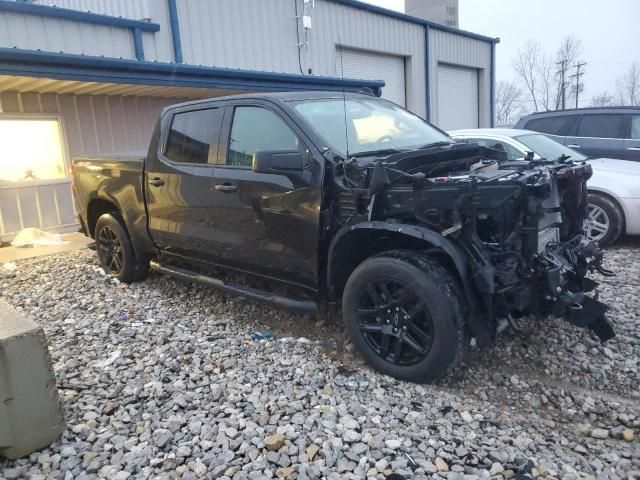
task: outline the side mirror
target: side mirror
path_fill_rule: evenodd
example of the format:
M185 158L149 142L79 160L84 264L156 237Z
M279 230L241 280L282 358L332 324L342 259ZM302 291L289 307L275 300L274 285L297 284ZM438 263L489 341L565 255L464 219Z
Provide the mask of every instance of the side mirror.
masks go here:
M252 164L252 170L257 173L283 174L301 172L304 170L305 163L302 153L298 150L280 150L276 151L258 151L253 155Z

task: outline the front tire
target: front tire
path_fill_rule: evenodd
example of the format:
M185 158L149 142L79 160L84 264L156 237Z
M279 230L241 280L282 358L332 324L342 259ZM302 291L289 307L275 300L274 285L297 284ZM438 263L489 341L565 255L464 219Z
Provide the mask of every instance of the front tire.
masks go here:
M404 251L392 251L366 260L356 268L347 281L342 300L343 314L347 329L354 345L372 367L383 373L402 380L421 383L431 382L442 377L462 359L465 345L465 325L461 294L456 282L449 270L434 260L414 252Z
M118 214L103 214L97 221L95 229L95 234L96 250L100 264L106 273L122 282L129 283L144 277L148 272L148 263L139 261L136 256L130 239L122 220Z
M594 193L588 194L588 216L585 222L584 231L586 236L590 239L598 242L600 246L605 247L614 243L621 235L623 231L624 221L624 216L619 206L613 200L606 196Z

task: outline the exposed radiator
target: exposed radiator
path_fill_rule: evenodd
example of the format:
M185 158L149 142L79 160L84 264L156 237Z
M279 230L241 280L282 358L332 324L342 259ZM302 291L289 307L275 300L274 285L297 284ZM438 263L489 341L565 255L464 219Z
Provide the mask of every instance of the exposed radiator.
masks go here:
M560 235L558 227L549 227L544 229L543 229L538 232L538 253L544 252L547 244L552 243L558 243L560 239Z

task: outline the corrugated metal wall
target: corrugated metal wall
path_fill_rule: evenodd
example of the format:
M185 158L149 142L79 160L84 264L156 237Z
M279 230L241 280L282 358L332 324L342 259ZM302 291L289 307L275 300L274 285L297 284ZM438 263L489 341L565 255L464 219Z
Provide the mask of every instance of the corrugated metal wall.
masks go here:
M432 121L437 125L439 116L438 108L438 64L446 64L465 67L478 68L478 81L479 113L480 127L491 127L490 99L491 69L491 44L486 42L438 30L431 28L429 34L430 52L430 87L432 100L431 105Z
M69 156L110 154L125 151L146 152L151 134L161 109L165 106L183 100L176 99L145 97L70 95L6 92L1 92L0 97L0 119L4 113L13 116L17 114L32 115L55 115L61 118L63 134L66 139ZM17 231L27 227L59 230L75 224L75 216L69 180L56 180L49 182L38 182L33 185L18 184L0 186L0 239L10 240Z
M425 115L424 69L424 31L421 26L386 16L322 0L318 0L314 9L310 11L313 23L309 47L301 49L301 62L298 61L296 7L292 0L236 0L232 2L223 0L189 0L178 2L178 15L180 20L183 51L185 63L221 66L225 67L307 74L310 67L315 75L337 76L335 57L337 45L341 42L345 47L403 56L406 60L407 105L413 111L421 115ZM303 1L298 0L300 14Z
M52 6L115 16L138 20L147 19L160 25L160 31L155 34L151 32L142 32L146 60L169 62L174 61L171 39L170 25L166 0L38 0L34 3ZM130 30L126 29L116 29L125 35L132 51L123 58L132 58L133 46ZM109 44L109 39L103 39L102 43L97 45L104 47ZM73 43L78 38L71 34L69 41ZM66 52L73 53L77 52L64 49L58 49Z
M128 29L84 23L53 18L49 18L10 12L0 12L0 46L5 47L27 49L40 49L48 51L90 55L102 55L112 57L135 58L132 35Z

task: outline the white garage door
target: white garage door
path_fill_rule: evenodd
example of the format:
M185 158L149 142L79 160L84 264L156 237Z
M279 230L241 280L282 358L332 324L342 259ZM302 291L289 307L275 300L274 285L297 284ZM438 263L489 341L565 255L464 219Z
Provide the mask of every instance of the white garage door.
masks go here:
M368 52L343 48L336 49L336 71L338 76L343 76L346 78L352 78L372 80L385 80L385 86L382 91L382 97L398 104L402 106L406 106L405 89L405 68L404 57Z
M478 73L477 69L450 66L446 65L438 65L438 119L437 124L443 131L466 128L479 128L478 97Z

